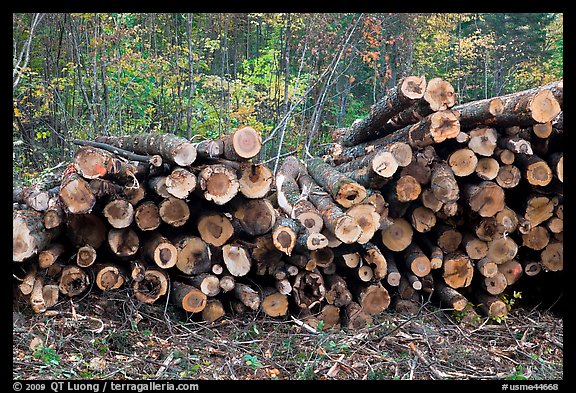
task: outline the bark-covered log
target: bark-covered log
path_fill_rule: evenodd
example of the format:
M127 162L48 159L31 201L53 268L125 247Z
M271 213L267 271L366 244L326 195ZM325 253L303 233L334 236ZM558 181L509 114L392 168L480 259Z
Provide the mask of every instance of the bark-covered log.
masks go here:
M13 261L21 262L31 257L46 248L52 240L59 234L57 229L47 230L44 226L41 213L34 210L28 209L26 210L17 210L13 211L13 219L12 223L13 231Z
M347 129L345 134L339 137L335 135L337 140L345 146L352 146L365 141L375 139L382 136L381 131L383 125L395 115L412 105L419 99L423 97L426 89L426 81L424 77L410 76L400 80L398 84L388 92L388 94L373 105L368 116L362 119L357 120Z
M356 330L364 328L369 325L373 325L373 317L365 311L363 309L356 301L352 301L345 307L344 322L347 328L351 330Z
M58 227L62 225L65 221L65 216L59 196L55 196L50 198L48 204L48 208L44 212L43 219L44 225L46 229L53 229Z
M468 304L468 299L463 295L455 289L447 285L441 280L434 280L434 292L438 297L442 303L444 303L450 307L457 311L462 311Z
M478 125L490 125L495 123L496 117L502 114L504 110L504 103L501 98L498 97L488 98L489 99L476 100L454 106L453 109L457 110L460 114L460 122L463 127L472 127Z
M400 133L406 131L408 136L408 143L415 148L421 148L455 138L460 132L460 124L458 118L458 112L451 110L444 110L435 112L413 125L398 131Z
M325 163L319 158L311 158L306 161L306 167L309 173L320 186L331 195L334 200L343 207L347 208L359 203L365 199L367 195L366 189L351 179L347 177L329 165Z
M335 274L325 276L325 289L326 287L325 298L327 303L333 305L337 307L342 307L348 305L353 299L352 295L348 287L346 280L342 276Z
M203 311L207 303L207 296L200 290L190 285L177 281L172 282L171 299L172 302L184 310L191 313L198 313Z
M428 257L417 244L413 240L406 248L403 252L405 267L411 272L418 277L423 277L429 273L430 273L431 269L430 259Z
M38 267L45 269L52 265L63 255L66 250L63 244L59 243L52 242L48 246L38 253Z
M261 304L260 293L256 290L250 286L246 284L237 282L232 292L235 297L243 304L249 309L254 311L259 309Z
M211 158L215 158L222 157L224 153L224 145L221 139L212 140L208 139L199 142L195 144L195 147L197 152L197 156L204 159Z
M155 231L144 237L141 248L141 254L145 260L156 265L161 268L168 269L176 265L178 257L178 251L175 245L169 240L158 232Z
M197 155L196 147L186 139L173 134L147 133L142 133L138 134L121 136L98 136L95 141L107 144L140 154L159 155L164 159L179 166L188 166L195 162Z
M535 154L530 155L524 154L517 154L515 162L517 162L518 167L523 171L523 176L528 182L530 184L534 186L546 186L553 180L553 173L550 167L546 161Z
M501 300L498 296L489 294L481 290L477 290L479 291L474 291L474 296L477 302L478 307L483 314L489 317L498 318L504 318L508 313L508 308L505 302Z
M272 238L274 246L280 251L289 256L296 245L299 234L304 231L299 222L287 217L279 217L272 229Z

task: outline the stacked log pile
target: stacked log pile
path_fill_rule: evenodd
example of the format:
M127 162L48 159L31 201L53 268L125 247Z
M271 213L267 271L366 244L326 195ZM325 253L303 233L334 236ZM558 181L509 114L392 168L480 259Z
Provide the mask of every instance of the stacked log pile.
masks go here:
M98 137L93 141L79 141L74 158L61 175L24 189L13 189L13 273L18 284L17 295L25 298L38 314L67 298L81 296L92 290L113 291L127 286L139 302L150 303L168 301L211 322L228 313L262 312L271 317L294 315L329 326L363 327L385 309L415 313L426 296L451 309L462 310L473 302L488 316L504 316L508 310L501 296L524 277L563 269L563 152L562 81L500 97L455 105L454 88L443 79L408 76L372 107L368 116L333 132L334 141L324 155L301 160L291 155L283 159L276 174L255 159L263 143L259 132L247 126L217 139L193 143L171 134L148 133L116 137Z

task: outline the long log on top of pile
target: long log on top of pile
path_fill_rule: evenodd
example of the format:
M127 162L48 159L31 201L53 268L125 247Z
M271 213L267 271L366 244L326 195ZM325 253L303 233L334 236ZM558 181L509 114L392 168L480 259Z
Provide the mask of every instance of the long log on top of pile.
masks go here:
M37 313L44 312L66 298L83 296L89 291L113 291L128 287L137 302L154 303L167 296L175 306L210 323L228 314L257 313L279 319L293 312L308 323L360 328L373 321L375 316L389 308L399 313L417 313L427 297L459 312L473 308L489 317L504 317L508 310L502 297L532 277L563 272L563 81L505 95L456 105L453 86L442 78L407 77L372 107L368 116L334 132L335 142L323 157L283 157L275 176L267 165L253 161L263 145L259 132L247 126L218 138L193 143L177 135L148 133L129 136L97 137L95 141L79 141L73 160L61 166L62 173L38 183L13 189L13 274L18 284L14 289Z

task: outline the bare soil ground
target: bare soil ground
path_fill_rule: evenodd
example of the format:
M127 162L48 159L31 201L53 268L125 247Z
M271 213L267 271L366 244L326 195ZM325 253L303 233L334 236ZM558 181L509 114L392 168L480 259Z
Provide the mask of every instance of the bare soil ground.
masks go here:
M13 309L13 379L111 379L134 380L154 379L243 380L361 380L500 379L563 380L563 316L541 308L513 307L506 319L499 321L483 317L468 318L449 310L441 309L429 302L424 302L418 315L403 315L390 310L377 316L372 325L353 331L335 328L311 331L290 318L273 319L258 313L236 316L229 315L213 323L197 322L195 316L188 315L168 304L145 305L134 301L125 290L108 295L92 294L77 300L63 302L45 314L34 314L29 307L15 302Z

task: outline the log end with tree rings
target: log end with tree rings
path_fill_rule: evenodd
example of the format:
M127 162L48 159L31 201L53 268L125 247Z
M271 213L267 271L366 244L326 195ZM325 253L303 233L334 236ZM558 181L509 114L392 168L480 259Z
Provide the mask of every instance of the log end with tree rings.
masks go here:
M180 227L184 225L188 220L190 216L190 209L188 204L185 200L172 197L170 197L163 200L159 203L159 214L162 221L169 225L173 227Z
M338 203L345 208L348 208L357 204L363 201L367 197L367 192L365 188L361 185L355 182L342 182L334 199Z
M423 97L425 93L427 85L425 76L409 76L404 78L400 87L402 94L407 98L411 100L417 100Z
M243 167L239 181L239 190L241 194L248 198L262 198L266 196L270 190L273 182L274 177L271 169L263 164L250 164L250 165Z
M338 239L344 243L349 244L356 242L362 233L362 229L358 224L355 218L347 215L343 215L336 222L334 235Z
M538 92L532 99L530 105L530 109L533 119L538 123L546 123L554 120L561 111L560 105L550 90L545 89Z
M199 178L199 185L204 194L205 199L213 202L218 205L223 205L231 200L239 192L239 182L235 170L225 165L216 164L214 165L208 165L200 171Z
M244 159L250 159L254 157L259 153L262 146L262 141L260 133L253 128L248 126L239 129L234 132L232 136L232 143L235 151L238 156Z
M182 142L175 147L173 151L172 157L171 157L175 164L179 166L184 167L189 166L196 161L197 156L197 152L196 148L193 144L186 142Z
M429 104L431 111L436 111L445 110L453 107L456 101L456 94L453 86L449 82L437 77L429 80L424 93L423 98Z
M457 112L452 110L446 110L433 113L430 117L430 127L429 131L432 138L437 144L448 139L456 138L460 131L460 125Z
M399 166L398 162L395 157L391 152L387 151L378 151L372 160L370 165L372 170L379 175L384 178L388 178L392 176L397 170Z

